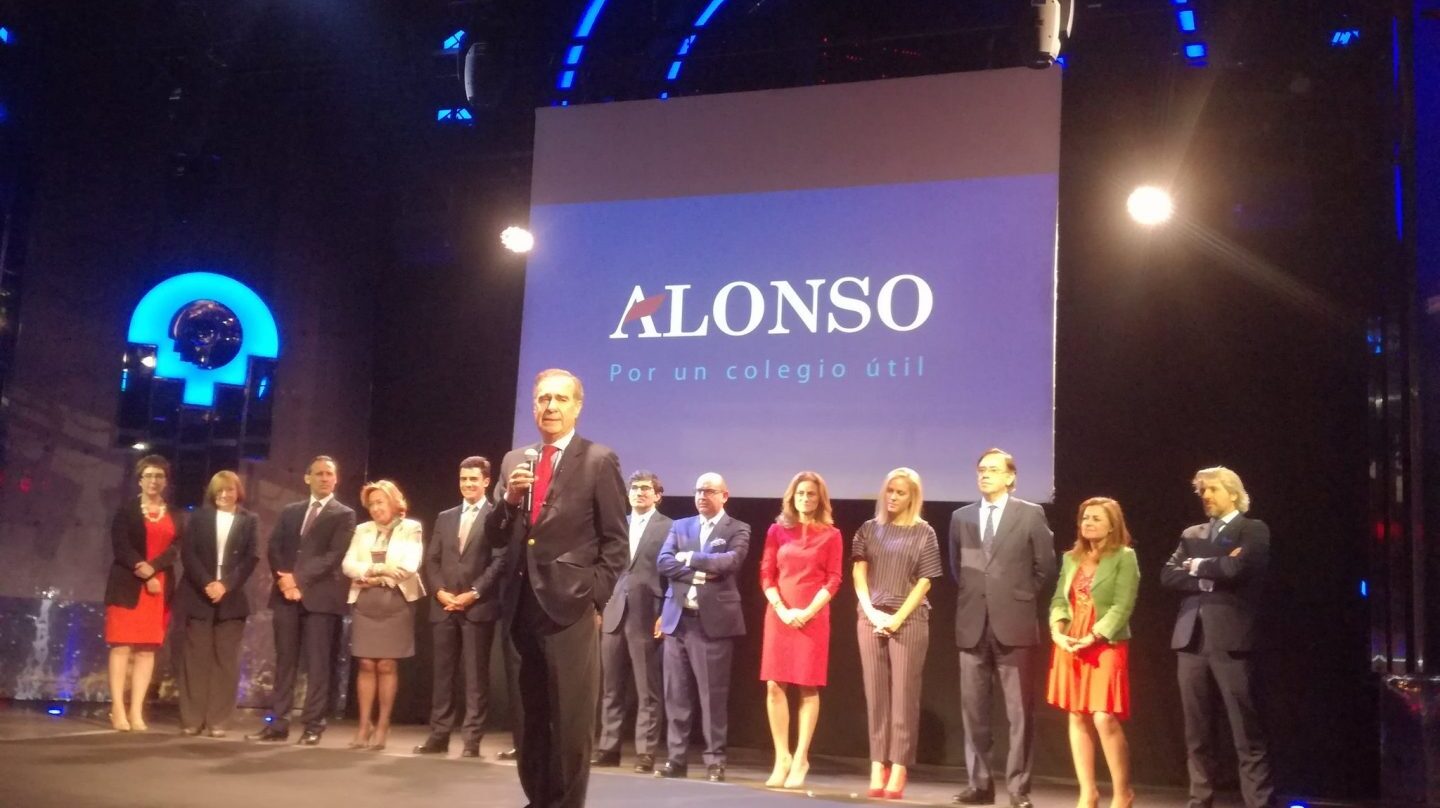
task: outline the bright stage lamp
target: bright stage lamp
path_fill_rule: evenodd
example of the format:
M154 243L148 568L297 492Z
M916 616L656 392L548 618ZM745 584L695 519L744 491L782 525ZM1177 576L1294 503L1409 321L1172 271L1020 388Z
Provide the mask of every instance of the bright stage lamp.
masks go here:
M502 231L500 238L503 246L512 252L522 254L530 252L534 246L534 236L526 229L516 226L511 226Z
M1127 209L1132 218L1141 225L1154 226L1164 223L1170 219L1174 211L1173 200L1165 190L1152 186L1140 186L1133 191L1127 201Z

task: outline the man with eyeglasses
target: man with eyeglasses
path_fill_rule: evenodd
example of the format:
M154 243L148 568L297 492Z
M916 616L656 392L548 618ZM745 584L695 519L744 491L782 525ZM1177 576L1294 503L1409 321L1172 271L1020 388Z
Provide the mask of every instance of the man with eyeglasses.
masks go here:
M502 611L519 657L519 716L516 729L517 771L530 805L551 808L580 808L585 804L597 708L599 684L597 624L628 555L625 485L615 452L577 435L575 425L583 405L584 391L580 380L567 370L551 369L537 373L532 390L533 414L541 441L509 451L502 461L494 507L486 517L485 544L505 549Z
M695 705L699 703L705 746L703 757L710 782L723 782L725 778L729 688L734 640L746 633L736 579L748 550L750 526L725 514L724 507L730 494L722 476L713 472L701 475L695 485L695 499L698 515L674 523L657 560L657 570L668 582L659 626L664 636L663 668L667 733L667 762L654 773L659 778L686 778L688 747Z
M629 477L629 539L630 561L604 611L600 637L602 681L601 731L596 752L591 761L593 766L619 766L621 733L632 695L637 704L634 733L637 757L634 771L651 774L660 745L664 711L663 702L661 645L656 627L663 591L656 567L657 557L672 526L672 520L656 510L664 489L656 473L640 470Z

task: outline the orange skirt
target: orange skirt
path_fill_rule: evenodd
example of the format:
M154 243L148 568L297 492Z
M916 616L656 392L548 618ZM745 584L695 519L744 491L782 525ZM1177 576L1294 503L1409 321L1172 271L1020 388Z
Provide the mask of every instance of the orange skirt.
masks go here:
M1101 641L1073 654L1052 645L1053 654L1048 676L1046 701L1065 711L1084 713L1107 712L1124 721L1129 718L1128 641L1110 643ZM1078 637L1088 634L1095 623L1093 609L1077 609L1082 624L1071 624L1071 635Z

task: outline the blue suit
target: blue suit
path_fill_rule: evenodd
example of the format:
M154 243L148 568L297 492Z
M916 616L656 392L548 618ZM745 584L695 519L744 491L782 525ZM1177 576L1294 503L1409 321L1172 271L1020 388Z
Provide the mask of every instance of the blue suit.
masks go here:
M734 638L746 634L736 578L747 554L750 526L722 512L703 546L699 538L704 519L699 516L675 521L657 559L657 570L668 584L661 615L661 628L664 635L664 685L668 728L667 739L669 761L685 767L695 704L700 704L705 742L704 761L709 766L725 764L728 727L728 701ZM692 585L697 585L697 610L685 609L685 602ZM693 553L684 564L676 558L679 553Z

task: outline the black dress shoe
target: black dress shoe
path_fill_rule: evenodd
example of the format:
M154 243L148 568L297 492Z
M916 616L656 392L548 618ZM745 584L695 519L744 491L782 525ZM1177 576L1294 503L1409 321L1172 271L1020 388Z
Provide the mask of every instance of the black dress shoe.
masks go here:
M254 733L245 735L246 741L265 742L282 742L288 739L289 734L288 730L278 730L273 727L267 725L260 730Z
M686 778L688 775L686 764L673 761L667 761L663 766L654 771L654 776L658 778L671 779Z
M448 754L449 742L449 735L432 734L421 744L414 747L412 752L417 755Z
M647 754L640 754L637 758L634 768L635 773L652 773L654 770L654 756Z
M620 763L621 756L619 750L597 750L592 755L590 762L593 767L617 767Z
M507 761L515 760L517 757L517 751L514 747L501 752L497 755L497 759Z
M714 764L707 767L707 778L709 782L725 782L725 766L722 764Z
M1011 795L1010 800L1010 804L1012 808L1034 808L1034 804L1026 793L1021 795Z
M480 758L481 756L478 744L468 744L463 747L461 754L461 758Z
M310 730L306 730L298 741L298 745L315 746L320 743L322 735L322 731Z
M995 795L993 789L987 790L978 789L973 787L968 787L963 790L954 796L952 802L956 804L971 805L988 805L993 804Z

